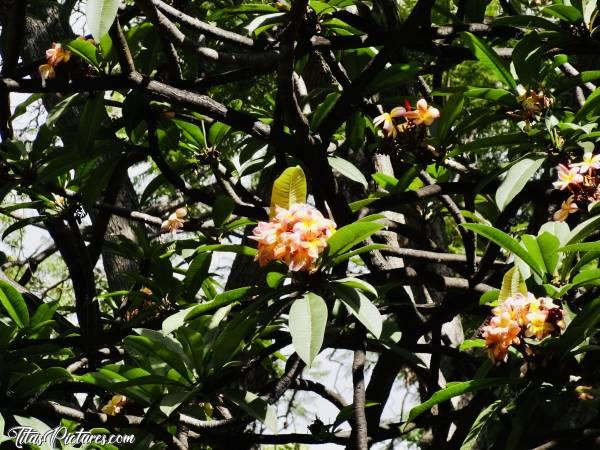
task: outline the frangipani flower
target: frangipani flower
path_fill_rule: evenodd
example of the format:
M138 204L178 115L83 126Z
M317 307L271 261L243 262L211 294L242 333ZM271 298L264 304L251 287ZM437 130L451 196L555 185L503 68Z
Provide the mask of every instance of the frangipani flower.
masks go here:
M58 64L68 62L73 54L69 50L65 50L60 43L53 43L51 48L46 50L46 64L43 64L38 67L38 71L42 80L42 85L44 85L46 80L55 78L56 75L55 68Z
M294 204L288 209L277 207L275 216L268 222L259 222L250 238L258 242L258 251L255 259L263 266L274 260L283 261L293 271L313 271L315 267L315 262L326 247L328 238L335 232L336 224L322 215L317 209L307 204Z
M492 309L493 316L487 325L482 328L482 336L485 340L489 355L494 363L506 361L509 347L513 345L523 345L522 337L526 337L541 340L550 335L558 335L564 327L563 314L562 309L553 303L552 299L544 297L536 298L531 292L526 295L519 293L506 299L496 307Z
M550 335L559 334L561 329L565 327L562 310L549 298L544 297L531 302L528 307L527 318L527 326L525 333L525 337L534 337L539 340L541 340Z
M534 118L552 106L554 102L553 98L545 95L543 89L538 92L532 89L531 89L528 96L526 93L519 97L524 114L521 115L523 119L529 120Z
M525 326L527 322L527 318L526 317L528 305L533 301L535 301L535 296L528 292L526 296L520 293L518 293L513 296L509 297L503 302L492 310L493 315L499 315L504 312L508 312L512 320L516 320L519 326Z
M184 226L185 221L184 219L187 215L187 208L178 208L174 213L170 214L167 220L163 221L161 228L161 232L164 233L170 232L175 233Z
M42 81L55 78L56 74L56 73L53 66L49 64L43 64L39 66L38 70Z
M562 202L561 207L554 213L553 217L554 221L562 222L566 220L570 214L577 212L580 209L574 201L574 196L572 195Z
M440 117L440 111L434 107L428 106L426 99L420 99L416 105L416 110L409 110L404 112L402 116L409 120L411 120L417 125L423 124L428 126L432 124L434 120Z
M502 311L500 314L493 317L488 325L483 328L483 337L488 348L488 354L494 363L503 362L507 360L508 350L513 343L519 343L519 336L521 329L517 321L513 319L508 311Z
M402 117L406 110L405 108L401 107L397 107L392 109L389 113L385 112L382 114L374 118L373 122L375 126L381 126L385 133L386 137L391 138L395 138L398 132L393 119L397 118Z
M562 164L559 164L558 169L558 180L553 183L553 186L557 189L563 190L571 185L577 185L583 182L583 176L579 173L577 168L570 168Z
M53 43L51 48L46 50L46 58L49 65L55 66L63 62L67 63L70 59L72 54L69 50L65 50L60 43Z
M120 413L123 407L127 403L127 398L120 394L118 394L113 396L109 402L101 408L101 412L105 414L110 416L114 416Z
M577 168L580 174L584 174L588 172L593 169L594 170L600 169L600 154L595 155L590 152L586 152L583 157L582 162L571 164L570 165L571 168Z
M417 103L417 110L412 110L408 101L406 103L406 108L401 106L393 108L390 112L386 112L374 118L373 122L375 126L381 126L387 138L396 138L396 136L406 130L407 126L422 125L431 125L435 119L441 115L438 109L434 107L428 106L426 99L420 99ZM407 121L399 124L394 119L403 118Z

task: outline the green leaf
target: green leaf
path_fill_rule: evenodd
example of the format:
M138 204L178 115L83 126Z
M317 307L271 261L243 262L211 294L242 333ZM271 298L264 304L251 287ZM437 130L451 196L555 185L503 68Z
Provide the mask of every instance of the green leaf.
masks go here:
M344 278L332 281L334 283L338 283L351 288L358 289L364 292L366 292L376 297L378 296L377 290L370 284L364 280L359 278L351 277L347 277L349 278Z
M589 235L597 230L600 223L600 216L594 216L580 223L572 230L569 233L565 239L565 244L564 248L568 248L586 239ZM564 281L567 277L569 271L573 268L572 264L576 256L575 254L568 254L564 259L561 265L560 275ZM593 255L593 252L588 254Z
M392 192L396 190L396 188L399 183L398 179L390 175L385 174L380 172L375 172L377 173L371 174L371 178L383 189L389 191L387 192Z
M368 96L386 89L395 88L402 82L415 79L416 76L422 68L416 64L404 63L399 64L393 64L387 67L375 76L367 87L366 94Z
M25 301L21 294L12 286L7 282L0 280L0 302L11 318L19 328L23 328L29 324L29 312Z
M488 148L495 147L508 147L526 144L528 144L529 140L525 134L520 132L514 133L507 133L489 137L478 139L456 147L451 153L451 155L457 155L465 153L476 153Z
M473 348L485 348L486 344L484 339L478 339L480 338L476 339L468 339L463 342L459 347L459 351L464 351Z
M84 151L91 152L96 135L101 126L105 114L104 103L104 91L89 98L84 108L79 125L79 131L78 135L79 139L79 150Z
M188 321L192 320L198 317L212 312L222 307L246 298L250 298L255 292L257 288L248 286L249 287L243 287L227 291L217 295L212 301L200 304L193 308L187 315L185 319Z
M538 34L534 31L528 34L520 40L514 48L512 56L512 60L514 67L520 82L525 85L536 85L541 76L541 67L544 55L543 43Z
M600 107L600 90L594 90L587 98L584 104L579 109L575 115L573 119L574 122L579 122L587 116L591 114L597 114L597 111Z
M326 303L319 295L309 292L301 298L293 302L290 309L288 323L293 345L296 352L305 363L310 367L314 359L321 349L323 343L327 322L328 312Z
M459 450L474 450L479 448L478 443L480 437L484 437L488 434L487 430L491 423L492 422L498 420L498 414L500 411L503 404L499 399L482 410L474 422Z
M562 222L551 221L546 223L541 226L537 234L540 235L544 232L547 232L557 237L559 240L561 246L567 242L567 238L570 232L569 226L566 223Z
M213 244L209 245L205 245L198 247L197 251L198 253L209 252L217 252L234 253L246 256L255 256L257 251L253 248L245 245L237 244Z
M540 250L547 273L553 274L558 264L559 258L558 249L560 246L560 241L558 237L546 231L545 231L537 236L536 240Z
M313 130L317 130L325 118L327 116L334 106L341 94L338 92L330 92L325 98L316 109L313 113L310 120L310 128Z
M440 143L444 143L449 134L451 127L460 115L462 111L464 103L464 97L462 93L458 93L449 97L445 104L437 123L436 136Z
M341 302L347 307L348 311L356 317L365 327L369 331L378 339L381 335L383 324L383 319L378 309L361 291L345 285L337 283L332 283L332 288Z
M358 248L349 252L344 253L332 259L332 265L336 265L353 257L361 254L375 250L379 250L381 249L388 248L388 246L384 244L369 244L371 245L366 245Z
M510 297L514 297L518 293L525 295L527 294L527 287L518 268L515 266L506 272L504 276L499 295L498 294L497 300L501 302L505 300Z
M500 294L500 290L496 289L485 292L481 296L479 302L480 305L488 305L495 306L498 302L498 301Z
M200 253L195 256L188 268L184 281L184 288L189 301L194 298L201 287L203 282L209 275L209 271L212 258L212 253L205 252L207 253Z
M355 222L339 229L328 239L327 257L332 258L340 255L366 239L384 227L384 225L374 222Z
M523 244L531 257L535 260L537 265L545 272L546 272L545 262L543 257L542 252L535 237L531 235L524 235L520 238Z
M412 408L408 416L407 423L412 421L421 414L429 410L434 406L455 397L466 393L473 392L502 385L507 383L507 379L503 378L491 378L487 379L478 379L462 382L452 382L448 383L446 388L438 391L433 394L430 399Z
M69 108L73 106L79 101L81 100L81 94L77 93L65 98L55 105L50 112L46 120L46 126L50 128L55 125L64 112Z
M593 242L587 242L567 245L559 249L560 252L600 252L600 241L595 241Z
M515 92L517 85L508 68L506 65L489 45L471 33L467 32L462 32L461 35L476 58L485 66L491 69L498 76L499 80L505 83Z
M589 270L584 270L578 273L572 280L573 286L580 286L586 284L592 284L597 285L600 280L600 269L591 269ZM589 283L594 281L597 283Z
M212 214L215 227L221 227L229 218L234 210L235 204L234 200L230 196L219 195L214 202Z
M86 19L87 27L96 41L99 41L108 32L116 17L120 1L118 0L87 0Z
M335 419L331 429L334 431L343 423L349 420L353 415L354 409L352 404L345 406L340 410ZM378 405L380 403L376 402L366 401L364 407L365 409L371 407Z
M34 103L42 98L44 94L40 93L36 93L29 96L15 107L14 112L10 118L13 121L24 114L28 111L28 107Z
M172 119L172 121L181 131L184 137L197 148L200 149L204 148L206 145L205 137L200 127L192 123L181 120L176 119Z
M528 15L520 15L518 16L513 16L501 17L493 21L491 25L494 26L514 26L530 28L538 28L555 31L562 31L561 27L555 23L541 17Z
M538 275L542 278L544 277L543 271L539 266L534 258L514 239L502 231L490 226L481 224L474 224L468 223L461 226L475 232L480 235L485 237L505 249L511 252L516 256L520 258Z
M63 368L57 367L49 367L51 368L42 369L26 376L20 379L11 389L13 391L16 398L27 398L39 394L52 384L62 381L71 379L72 375L68 371Z
M132 368L132 366L111 364L101 368L96 372L89 372L81 376L77 377L78 380L90 384L102 387L111 391L121 393L139 402L143 405L148 405L151 401L151 397L150 392L146 386L135 386L123 387L116 391L113 387L120 382L124 382L137 377L150 375L149 371L139 368Z
M505 89L497 88L488 88L468 86L464 86L460 87L453 87L436 89L431 95L436 96L447 96L462 92L463 96L466 98L477 98L513 107L517 106L517 103L515 94Z
M251 416L265 424L266 427L274 433L277 433L277 413L275 408L273 405L269 405L265 400L250 391L243 393L238 393L228 392L224 394L228 399L246 411Z
M368 183L365 177L359 169L355 165L348 161L342 158L338 157L328 157L329 164L337 172L353 181L361 184L365 189L368 187Z
M569 324L559 341L559 354L564 356L571 350L573 349L585 339L593 332L593 329L600 320L600 298L596 298L583 307L583 308Z
M190 374L187 368L183 350L178 342L163 335L159 332L152 330L142 329L137 331L143 335L131 336L127 336L124 340L124 344L127 351L132 354L145 359L149 357L154 358L159 361L166 363L166 369L173 369L184 379L190 380Z
M555 17L565 22L571 23L575 23L581 21L583 17L580 11L573 6L563 5L552 5L542 9L542 13L550 16Z
M500 211L504 210L504 209L525 186L527 183L534 175L546 159L543 157L539 157L535 159L527 158L523 159L512 166L507 173L505 178L499 187L495 195L495 201Z
M288 210L293 204L306 203L307 195L307 187L306 178L304 172L300 166L288 167L275 181L272 188L270 216L273 217L276 213L277 206Z
M66 47L72 52L77 55L83 60L89 64L99 70L99 63L97 57L97 50L96 46L86 39L77 38L66 44Z
M2 234L2 239L4 239L12 233L21 229L29 225L41 222L47 217L39 214L39 216L34 216L19 220L15 222L5 229Z
M517 103L515 95L511 92L505 89L496 88L492 88L470 87L464 93L464 97L474 98L478 98L502 104L509 106L515 106Z
M194 306L181 310L175 313L164 319L161 326L161 330L164 335L167 335L178 329L185 324L186 320L186 316L196 307Z
M362 148L365 138L365 119L363 115L359 112L355 112L350 118L347 122L345 130L346 138L346 143L351 149L358 150Z
M223 123L219 122L214 122L209 129L208 134L208 140L212 146L218 146L229 131L231 127Z
M276 272L269 272L266 276L266 280L267 284L270 288L275 289L281 286L286 277L286 273Z

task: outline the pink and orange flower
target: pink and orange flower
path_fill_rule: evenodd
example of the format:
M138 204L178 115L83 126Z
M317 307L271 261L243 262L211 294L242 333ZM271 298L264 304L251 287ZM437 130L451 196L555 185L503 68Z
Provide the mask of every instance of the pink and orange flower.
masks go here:
M562 222L566 220L570 214L577 212L580 209L574 201L574 196L572 195L562 202L561 207L554 213L553 217L554 221Z
M511 345L518 346L523 343L523 338L534 338L540 341L550 335L558 335L565 326L563 319L563 312L561 308L553 303L552 299L544 297L537 298L529 292L525 295L519 293L506 299L491 311L493 315L488 324L482 328L482 336L485 340L489 356L495 364L507 361L508 351Z
M276 260L283 261L293 271L314 271L316 267L316 261L327 246L327 240L335 232L336 224L322 215L317 209L307 204L294 204L288 209L277 207L275 216L268 222L259 222L250 238L258 242L258 250L256 259L262 267L272 261Z
M579 172L578 168L570 167L563 164L558 165L558 180L553 183L553 186L557 189L563 190L571 186L576 186L583 182L583 176Z
M512 319L510 312L503 310L498 314L494 315L489 324L483 328L483 338L485 339L489 357L495 363L507 361L509 347L513 344L518 344L520 341L518 336L521 332L521 328L516 320Z
M101 408L101 412L109 416L114 416L120 413L123 408L127 402L127 398L124 395L118 394L113 396L109 402Z
M46 59L48 64L55 66L61 63L65 62L65 63L69 61L72 55L70 51L64 49L60 43L53 43L51 48L46 50Z
M394 138L398 135L398 130L397 126L393 120L402 117L406 111L406 109L402 107L394 107L389 113L385 112L373 119L374 126L381 126L387 138Z
M423 124L428 126L432 124L436 119L440 117L440 111L436 108L428 105L426 99L420 99L416 104L416 110L409 109L404 112L402 116L409 120L413 121L417 125Z
M46 63L39 66L38 70L43 83L48 79L52 79L56 77L56 72L55 70L56 66L62 63L67 63L73 54L68 50L64 49L60 43L52 43L52 47L46 50Z
M581 162L577 163L570 164L570 169L577 168L580 174L586 174L592 170L596 170L600 169L600 154L595 155L590 152L586 152L583 157Z
M428 126L432 124L434 120L440 117L440 113L438 109L428 105L426 99L420 99L416 105L417 109L413 110L409 102L406 102L406 107L399 106L394 108L389 112L385 112L374 118L373 122L375 126L382 128L386 137L394 139L398 134L402 132L410 125L424 125ZM403 118L406 121L399 124L396 121Z
M600 154L595 154L591 151L586 151L580 161L567 164L559 164L558 168L558 179L553 183L554 189L567 190L572 194L566 200L562 202L561 207L554 213L553 218L556 221L565 221L570 214L583 210L588 209L600 200Z
M185 218L188 214L187 209L182 207L177 209L174 213L170 214L167 220L163 221L161 228L161 232L164 233L170 232L175 233L180 229L183 228L186 221Z

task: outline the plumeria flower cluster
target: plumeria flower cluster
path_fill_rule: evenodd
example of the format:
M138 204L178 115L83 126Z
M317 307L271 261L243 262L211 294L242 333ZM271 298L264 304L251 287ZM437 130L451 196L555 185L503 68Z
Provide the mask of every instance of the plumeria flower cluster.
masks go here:
M282 261L293 271L305 271L310 272L315 270L317 260L326 247L328 239L336 231L336 225L333 221L326 218L315 208L306 203L293 204L289 209L277 207L275 216L268 222L259 222L250 238L258 242L258 250L256 259L262 267L274 260Z
M529 93L525 93L518 98L521 105L521 110L510 111L506 114L513 118L526 121L528 123L534 121L554 104L554 99L546 95L542 88L538 91L531 89L530 88Z
M382 128L386 137L394 139L399 134L416 125L423 125L430 126L440 115L440 111L436 108L428 105L426 99L420 99L416 104L416 109L413 110L409 102L406 102L406 107L395 107L390 112L386 112L374 118L374 125Z
M55 68L62 63L67 63L71 59L72 53L68 50L64 49L60 43L52 43L52 47L46 50L46 63L39 66L38 70L43 83L48 79L52 79L56 77L56 73Z
M567 219L569 215L579 210L578 204L595 202L600 200L600 179L597 172L600 167L600 154L594 154L591 152L586 152L583 156L582 161L566 165L561 163L558 167L558 179L553 184L554 188L564 190L571 191L571 195L563 202L559 210L556 211L553 217L555 221L563 221Z
M553 98L545 95L543 89L538 92L532 89L531 89L528 96L524 96L521 102L523 110L529 119L533 118L539 115L543 112L551 107L554 103Z
M101 412L105 414L110 416L114 416L120 413L122 409L125 405L127 401L127 399L124 395L118 394L113 396L109 402L101 408Z
M499 305L492 309L492 316L488 324L482 327L482 336L485 340L489 356L494 363L506 362L508 355L508 350L511 345L520 350L526 346L524 338L531 338L540 341L549 335L559 335L564 326L562 309L553 303L552 299L546 297L536 298L531 292L524 295L519 293L506 299Z
M177 209L174 213L170 214L167 220L163 221L161 228L161 233L166 233L170 232L175 233L184 226L186 220L184 220L188 213L186 208L181 207Z

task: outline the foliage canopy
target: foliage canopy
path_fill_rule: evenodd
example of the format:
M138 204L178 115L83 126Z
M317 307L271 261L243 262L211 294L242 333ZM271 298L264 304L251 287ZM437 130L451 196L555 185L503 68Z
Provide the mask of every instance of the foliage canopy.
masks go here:
M20 424L41 431L54 426L135 435L135 442L121 448L229 449L331 443L354 449L415 447L443 449L594 448L600 435L597 329L600 318L600 153L595 149L600 138L599 24L596 0L411 1L295 0L291 2L118 0L4 0L0 8L2 70L0 76L0 190L3 249L0 279L0 448L14 448L8 429ZM351 398L306 376L336 350L350 351ZM419 401L392 419L383 414L397 380L418 392ZM299 390L332 403L340 412L331 424L293 402ZM291 433L277 418L277 405L288 404L286 417L303 416L309 426ZM77 37L70 24L84 21L90 35ZM46 236L44 246L32 252L32 236Z

